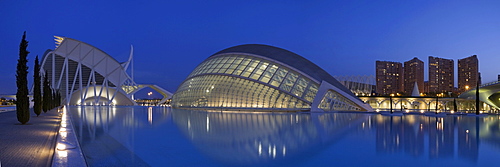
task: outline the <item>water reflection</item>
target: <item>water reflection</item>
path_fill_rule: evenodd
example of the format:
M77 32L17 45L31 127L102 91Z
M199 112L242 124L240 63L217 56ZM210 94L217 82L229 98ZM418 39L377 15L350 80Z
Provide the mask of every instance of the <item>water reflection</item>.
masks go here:
M455 116L441 117L431 117L419 115L407 115L403 117L390 117L378 115L369 118L376 123L372 125L376 130L376 149L378 153L397 153L402 152L415 157L420 157L428 154L428 159L451 158L470 161L468 162L478 162L480 141L484 141L498 148L499 144L499 121L500 117L496 116L482 117Z
M366 119L366 115L362 114L346 114L334 113L326 114L292 113L267 113L222 112L213 112L178 110L173 110L173 117L174 121L182 132L206 155L226 165L272 165L275 163L282 163L301 156L305 153L318 149L318 146L334 141Z
M85 155L87 162L91 166L105 166L109 165L118 166L143 166L148 164L135 154L136 146L136 133L142 129L161 125L171 118L171 113L169 108L135 107L103 106L74 106L69 108L71 112L73 121L78 139L80 143L82 150Z
M407 115L400 117L394 117L378 115L349 113L296 113L216 112L181 110L158 107L119 107L88 106L70 108L77 136L84 153L90 166L230 166L357 166L372 166L372 164L382 164L386 166L399 166L404 163L414 166L441 166L435 164L446 164L446 166L480 166L496 164L495 158L500 152L500 116L474 117L461 116L433 117L421 115Z

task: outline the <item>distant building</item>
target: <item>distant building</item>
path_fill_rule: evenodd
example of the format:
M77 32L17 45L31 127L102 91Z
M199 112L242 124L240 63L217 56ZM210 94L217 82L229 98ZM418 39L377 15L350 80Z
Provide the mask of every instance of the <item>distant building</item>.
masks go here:
M429 92L443 93L444 92L453 92L454 90L454 61L451 59L447 59L430 56L429 57L429 62L428 60L429 66Z
M415 83L417 83L419 93L420 92L424 92L424 62L415 57L414 58L408 61L404 62L404 93L407 95L411 95L414 88Z
M429 92L429 81L424 81L424 91L422 91L426 93Z
M378 94L381 95L387 95L401 93L404 91L403 84L403 67L402 63L398 62L384 61L376 61L376 89Z
M479 69L478 68L478 59L476 55L475 55L461 59L458 60L458 89L459 93L461 93L466 91L470 89L476 88L476 86L478 82Z
M375 78L372 74L372 76L334 76L335 80L336 79L357 96L371 96L376 90L375 82Z

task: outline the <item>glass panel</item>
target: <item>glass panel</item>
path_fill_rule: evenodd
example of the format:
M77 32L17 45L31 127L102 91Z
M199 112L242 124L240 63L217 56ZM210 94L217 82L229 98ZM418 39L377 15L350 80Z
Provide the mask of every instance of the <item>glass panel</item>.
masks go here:
M252 72L253 72L255 68L258 64L261 61L257 60L252 60L254 61L250 62L246 69L244 70L241 76L245 77L249 77Z
M290 92L294 84L297 79L298 75L293 73L288 73L288 74L285 79L284 81L285 82L281 84L280 88L288 92Z
M306 101L312 102L316 95L318 90L318 86L315 84L311 82L311 84L308 89L307 93L305 94L304 99L308 100Z
M237 57L239 58L236 58L234 62L231 64L236 64L237 65L241 63L243 59L242 57Z
M278 67L276 65L272 65L268 67L262 76L260 80L261 81L265 83L268 83L269 81L276 71Z
M302 95L304 92L305 88L307 85L307 80L305 78L301 77L297 80L297 81L291 93L297 96L302 97Z
M279 87L279 86L288 72L289 71L283 68L279 68L276 73L273 77L271 82L270 84L274 86Z
M319 106L319 108L324 110L327 111L361 111L362 109L353 102L336 92L332 90L329 90L325 95L322 100Z
M190 80L183 83L174 97L173 102L173 106L188 107L219 107L268 108L300 107L304 107L304 103L309 107L308 103L293 97L274 88L252 81L240 78L236 78L228 76L214 75L204 75L193 78Z
M256 68L256 69L253 73L250 78L257 80L258 80L264 71L267 67L269 63L265 62L261 62Z

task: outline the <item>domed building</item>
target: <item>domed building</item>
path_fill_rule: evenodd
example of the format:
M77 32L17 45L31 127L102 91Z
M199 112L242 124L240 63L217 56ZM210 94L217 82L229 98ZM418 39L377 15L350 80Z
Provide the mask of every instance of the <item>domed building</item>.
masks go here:
M172 107L177 108L227 110L288 111L372 111L371 107L363 102L328 73L308 60L292 52L276 47L259 44L247 44L228 48L214 54L198 65L180 86L172 99Z

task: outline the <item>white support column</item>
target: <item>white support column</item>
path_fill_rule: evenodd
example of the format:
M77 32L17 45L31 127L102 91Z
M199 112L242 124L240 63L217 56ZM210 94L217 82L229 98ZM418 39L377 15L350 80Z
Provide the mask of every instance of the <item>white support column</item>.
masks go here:
M78 63L78 64L75 74L73 78L74 78L72 84L71 88L71 92L70 92L68 97L66 98L68 102L67 104L69 105L69 103L71 100L73 94L73 90L75 90L75 87L76 81L79 75L78 75L81 71L80 72L81 63Z
M88 90L92 81L93 75L94 75L94 71L92 68L90 75L88 77L88 81L86 87L85 85L86 89L84 93L84 95L82 99L83 100L85 100L87 98L88 92L90 90Z
M95 100L94 101L95 104L96 102L95 96L97 95L96 88L97 90L96 86L95 73L94 69L93 72L94 74L92 76L92 82L93 90L94 94L93 95Z
M57 84L55 83L53 83L53 88L61 88L61 84L64 74L64 72L67 70L65 70L67 67L67 59L66 57L63 63L62 70L61 68L59 79L57 80Z
M84 102L83 89L84 91L83 87L82 80L83 73L81 69L81 65L79 68L81 72L80 71L79 78L79 82L80 98L80 105L83 105Z
M66 72L65 76L66 80L65 78L66 99L66 104L69 105L69 80L68 82L69 78L69 59L67 56L65 59L65 64L66 68L65 69L65 74Z
M55 53L51 53L52 61L52 67L51 76L52 74L51 79L51 84L54 85L55 83Z

